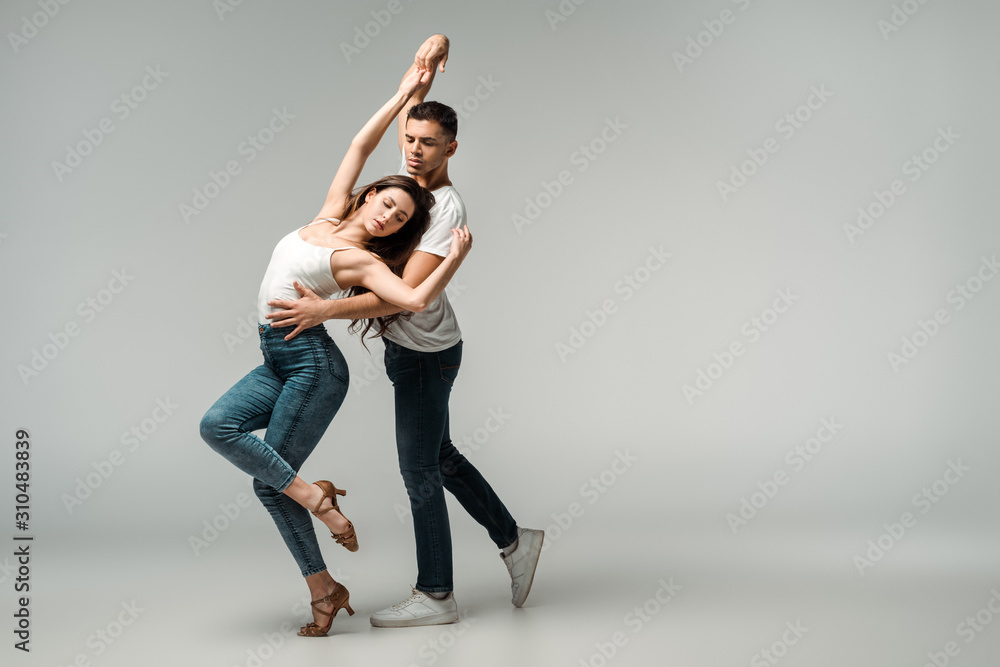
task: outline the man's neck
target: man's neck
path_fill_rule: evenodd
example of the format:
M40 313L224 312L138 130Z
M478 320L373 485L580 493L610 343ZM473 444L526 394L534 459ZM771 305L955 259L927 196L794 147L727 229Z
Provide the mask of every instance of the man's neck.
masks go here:
M448 173L447 162L443 162L441 166L436 169L421 175L414 176L415 180L423 187L428 190L433 191L442 187L452 185Z

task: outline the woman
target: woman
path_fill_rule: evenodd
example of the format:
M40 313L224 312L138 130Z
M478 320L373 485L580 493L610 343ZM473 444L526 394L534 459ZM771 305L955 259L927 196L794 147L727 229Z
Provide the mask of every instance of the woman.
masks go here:
M325 431L346 396L348 381L347 363L322 325L309 329L290 341L265 323L270 298L294 298L296 281L326 298L345 289L373 291L386 301L419 313L441 293L472 246L468 228L454 231L449 257L420 285L412 289L400 279L403 267L427 225L434 197L407 176L389 176L351 194L366 160L411 95L429 79L429 72L419 69L402 81L398 91L368 122L355 137L334 178L318 219L288 234L276 246L258 296L259 331L264 361L223 395L203 417L200 431L207 444L254 478L253 489L271 515L304 576L311 594L314 621L299 630L299 636L325 636L337 612L343 607L352 615L348 590L328 575L308 511L327 526L335 540L352 552L358 548L354 525L341 514L336 496L347 493L325 480L309 484L296 474ZM267 427L264 440L251 432ZM389 321L379 319L378 332Z

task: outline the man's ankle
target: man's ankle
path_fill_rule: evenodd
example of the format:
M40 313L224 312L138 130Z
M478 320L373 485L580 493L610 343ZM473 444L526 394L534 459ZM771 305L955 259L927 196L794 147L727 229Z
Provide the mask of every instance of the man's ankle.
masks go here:
M508 556L516 550L519 543L519 538L515 538L515 539L511 544L506 547L502 547L502 552L504 556Z
M452 591L438 592L420 591L432 598L439 600L442 600L448 597Z

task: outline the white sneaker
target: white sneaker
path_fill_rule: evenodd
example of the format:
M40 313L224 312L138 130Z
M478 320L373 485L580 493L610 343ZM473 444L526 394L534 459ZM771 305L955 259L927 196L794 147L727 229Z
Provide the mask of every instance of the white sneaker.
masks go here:
M531 589L533 578L541 550L544 534L543 530L526 529L518 527L518 537L517 548L507 557L501 551L500 555L506 565L511 577L512 602L515 607L521 607L525 601Z
M459 614L453 593L449 593L445 599L437 599L413 588L412 595L405 600L380 611L373 613L370 618L371 625L377 627L410 627L436 625L453 623L459 621Z

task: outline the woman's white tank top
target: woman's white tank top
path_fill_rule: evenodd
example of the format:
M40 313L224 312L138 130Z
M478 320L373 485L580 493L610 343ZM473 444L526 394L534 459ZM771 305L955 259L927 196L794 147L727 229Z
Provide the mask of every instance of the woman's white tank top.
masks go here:
M278 309L267 305L267 301L275 299L296 300L301 297L293 285L293 281L297 281L324 299L343 291L332 276L331 257L335 251L355 247L330 248L314 245L301 238L298 231L323 220L316 220L303 227L294 230L279 241L274 250L260 287L258 298L258 323L267 324L266 314Z

